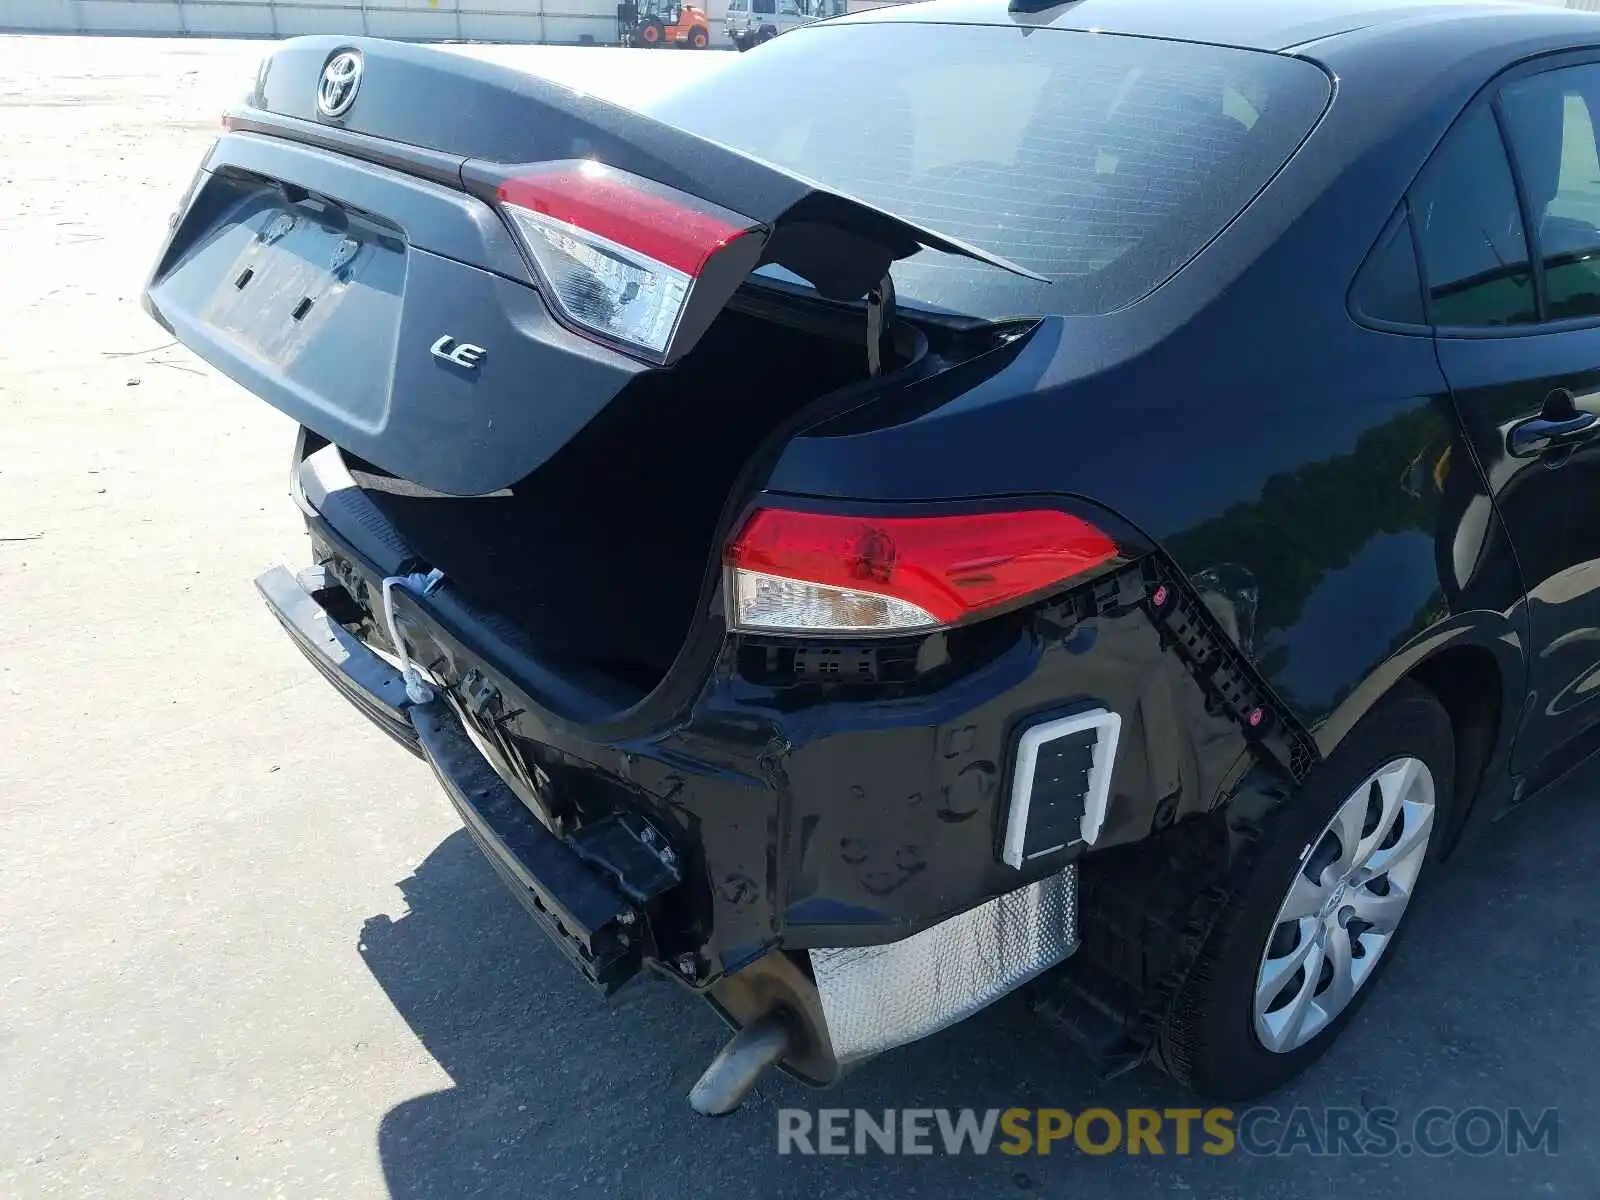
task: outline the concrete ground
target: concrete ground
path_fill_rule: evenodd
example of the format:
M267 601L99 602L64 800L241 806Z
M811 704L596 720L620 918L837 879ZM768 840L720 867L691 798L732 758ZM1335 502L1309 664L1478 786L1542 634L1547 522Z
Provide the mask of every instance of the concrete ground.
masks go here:
M750 1196L1200 1195L1311 1198L1367 1195L1600 1197L1593 1049L1600 1022L1594 879L1600 874L1600 777L1593 770L1499 826L1437 878L1387 983L1333 1053L1278 1105L1560 1109L1556 1156L1223 1159L1104 1156L779 1159L777 1107L1174 1106L1186 1098L1149 1069L1099 1085L1072 1054L1039 1033L1020 999L871 1066L822 1098L776 1078L739 1114L715 1124L692 1117L682 1097L723 1036L714 1017L664 985L630 987L608 1004L594 997L532 927L474 851L424 768L371 729L303 663L256 600L249 581L268 564L303 561L304 543L284 487L291 426L176 346L134 304L173 204L263 47L238 43L0 38L0 1197L153 1197ZM639 88L654 60L589 51L544 55L553 68Z

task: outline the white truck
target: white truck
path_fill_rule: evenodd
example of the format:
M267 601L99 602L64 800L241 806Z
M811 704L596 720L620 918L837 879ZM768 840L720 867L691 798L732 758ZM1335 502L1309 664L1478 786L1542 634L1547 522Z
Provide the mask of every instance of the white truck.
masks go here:
M849 0L729 0L724 25L725 33L737 49L742 52L798 26L851 11Z

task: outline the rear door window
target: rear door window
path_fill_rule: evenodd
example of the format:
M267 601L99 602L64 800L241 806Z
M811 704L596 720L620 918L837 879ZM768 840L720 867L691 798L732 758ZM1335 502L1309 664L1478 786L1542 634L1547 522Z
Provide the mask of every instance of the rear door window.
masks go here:
M1306 61L1234 48L1050 29L960 25L849 22L808 28L667 97L649 109L652 115L994 252L1049 277L1050 285L1031 284L967 260L926 251L895 267L897 290L910 301L989 317L1018 312L1101 313L1132 303L1170 277L1243 209L1298 147L1325 108L1331 91L1327 75Z
M1596 143L1596 114L1600 112L1600 67L1587 65L1539 74L1508 86L1501 95L1502 111L1528 203L1530 221L1543 266L1547 319L1554 320L1600 316L1600 157Z
M1524 324L1537 320L1537 306L1525 233L1509 162L1491 109L1479 107L1451 130L1412 188L1410 202L1414 231L1425 274L1429 319L1439 326L1478 327Z

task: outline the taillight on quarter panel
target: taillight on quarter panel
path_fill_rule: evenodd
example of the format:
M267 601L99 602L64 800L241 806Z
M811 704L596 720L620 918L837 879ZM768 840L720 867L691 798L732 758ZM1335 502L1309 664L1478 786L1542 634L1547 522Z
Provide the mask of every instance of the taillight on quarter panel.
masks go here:
M1050 590L1116 556L1117 546L1107 535L1071 513L1046 509L920 517L874 517L759 508L728 545L724 558L730 573L729 616L735 627L769 632L862 634L908 632L950 625Z

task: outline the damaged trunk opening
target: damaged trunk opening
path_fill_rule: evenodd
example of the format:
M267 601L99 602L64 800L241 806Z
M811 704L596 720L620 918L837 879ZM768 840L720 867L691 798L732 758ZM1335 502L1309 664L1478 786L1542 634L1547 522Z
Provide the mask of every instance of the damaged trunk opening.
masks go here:
M894 312L879 290L863 307L751 294L749 288L717 318L694 351L674 367L642 374L548 462L514 484L489 495L461 497L431 491L346 453L351 476L418 554L476 601L510 618L552 669L564 663L615 682L613 694L627 704L643 698L663 680L686 639L704 594L714 585L724 511L741 477L777 432L803 424L807 407L881 370L883 383L925 355L927 339L904 322L875 337Z

